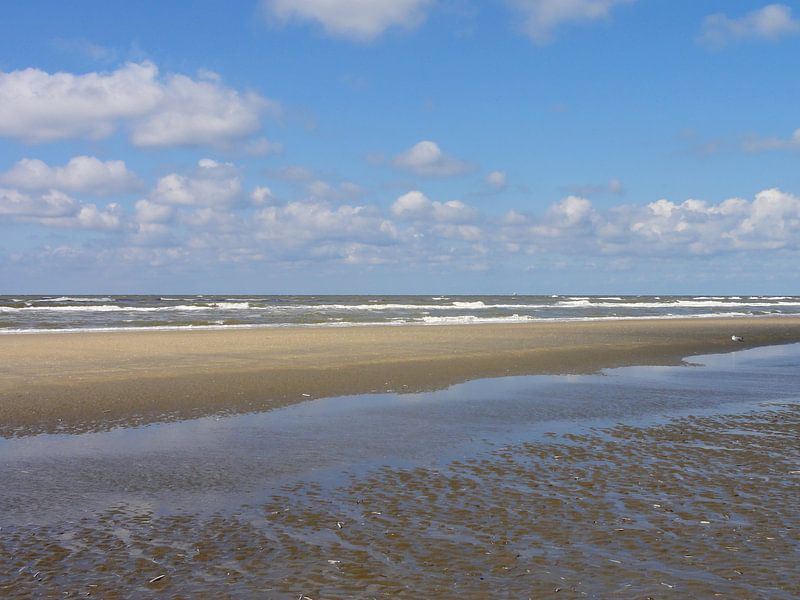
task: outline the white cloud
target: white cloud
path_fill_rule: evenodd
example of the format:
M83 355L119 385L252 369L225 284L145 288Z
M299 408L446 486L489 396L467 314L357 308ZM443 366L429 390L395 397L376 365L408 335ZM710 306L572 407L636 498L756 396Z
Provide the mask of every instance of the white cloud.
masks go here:
M436 235L446 239L454 239L473 242L480 240L483 236L483 232L480 227L473 225L440 224L435 226L432 230Z
M460 174L470 170L471 166L464 162L446 155L434 141L420 141L411 148L397 155L394 160L395 166L411 171L421 176L448 176Z
M534 215L510 209L502 218L484 214L459 200L433 201L418 189L399 196L389 208L308 198L302 201L279 202L265 186L243 191L235 166L204 158L192 173L164 176L148 196L137 201L126 214L118 204L103 206L82 202L60 191L30 192L10 188L0 189L0 223L22 223L106 232L103 244L108 256L140 265L171 256L197 264L258 261L285 265L330 263L374 265L391 264L413 269L427 269L437 265L455 269L488 268L514 255L537 257L544 261L555 257L567 264L587 264L586 256L609 265L618 256L637 264L649 257L679 259L689 256L709 257L742 252L789 256L800 252L800 197L775 189L762 190L751 199L731 198L714 203L693 198L681 202L661 199L645 204L620 204L610 208L595 207L589 199L575 195L567 196Z
M9 72L0 72L0 136L15 138L28 143L38 143L71 138L101 139L110 136L122 126L129 128L133 143L143 146L191 145L199 144L222 145L255 133L260 127L260 114L269 109L278 110L276 104L253 92L241 93L211 78L196 80L177 74L160 77L157 67L148 61L139 64L129 63L111 72L93 72L79 75L61 72L52 74L33 68Z
M189 176L173 173L160 178L148 199L153 202L164 205L170 205L218 207L229 207L240 201L242 197L242 185L235 167L229 163L219 163L210 159L201 159L198 163L198 168Z
M593 226L596 221L597 216L591 202L587 199L576 196L568 196L550 207L546 213L544 219L538 224L532 227L531 231L538 236L557 238L567 235L577 235L581 229L585 231Z
M228 140L242 138L258 130L260 126L260 113L270 105L264 98L252 92L241 93L235 90L221 86L217 80L197 81L183 75L170 75L162 87L163 96L157 110L141 118L133 125L131 138L134 144L141 146L218 145Z
M507 186L507 176L505 172L501 171L491 171L487 176L485 180L488 186L494 190L499 191L505 189Z
M141 199L135 203L135 220L139 223L162 223L168 221L173 217L174 211L173 207L156 203L146 199Z
M121 222L121 207L114 203L107 205L104 209L100 209L94 204L84 204L59 191L52 190L40 195L29 195L13 189L0 189L0 218L8 218L14 221L35 223L48 226L102 230L110 230L118 228Z
M792 10L789 6L782 4L771 4L738 18L732 18L722 13L710 15L704 21L702 33L700 37L701 42L710 46L719 48L736 41L752 39L775 40L788 36L800 34L800 20L792 18Z
M414 219L421 219L425 218L430 214L432 202L422 192L416 191L412 191L403 195L396 200L391 207L392 213L401 218Z
M524 20L523 27L525 32L535 44L547 44L554 40L556 30L563 25L576 22L591 21L608 18L615 7L632 3L637 0L508 0L522 15Z
M64 166L51 167L39 159L21 159L8 171L0 175L0 182L19 189L36 190L58 189L63 191L103 196L133 191L140 186L140 182L133 173L129 171L123 161L102 161L94 157L86 156L78 156L73 158Z
M354 243L384 244L393 242L397 235L397 230L391 222L380 215L378 211L369 207L345 205L334 207L324 202L306 201L308 202L291 202L283 206L271 206L258 211L254 217L257 238L265 240L277 241L292 247L313 241L334 241Z
M569 196L553 205L548 212L548 217L553 224L560 228L564 228L573 227L586 221L593 213L592 203L587 199L575 196Z
M444 202L432 201L420 191L411 191L401 196L393 203L391 210L394 215L402 219L415 221L432 220L451 224L471 222L478 217L478 211L458 200Z
M116 202L108 205L103 209L98 208L95 204L82 204L79 208L76 214L70 216L40 219L41 224L59 227L100 230L115 230L119 228L121 224L121 208Z
M275 197L271 189L265 186L258 186L251 192L250 197L252 203L256 206L260 206L272 203L274 201Z
M407 29L415 28L423 22L426 16L426 10L433 0L262 0L262 5L268 16L282 23L295 19L315 22L321 25L327 34L331 36L364 42L374 40L391 27L399 27Z
M538 219L513 211L506 215L495 231L497 241L513 252L537 253L555 250L578 255L587 253L644 256L712 255L746 250L761 251L791 249L800 251L800 198L777 189L769 189L758 193L752 201L739 198L730 198L715 204L700 200L691 199L678 203L663 199L644 205L621 205L602 212L594 208L589 200L572 196L555 203Z
M432 203L433 211L433 218L437 221L449 223L464 223L472 221L476 219L478 215L478 211L458 200L450 200L452 201L440 202L435 201Z
M32 196L13 189L0 189L0 215L26 218L51 217L64 216L74 212L77 204L75 200L62 192L56 191L50 191L41 195Z

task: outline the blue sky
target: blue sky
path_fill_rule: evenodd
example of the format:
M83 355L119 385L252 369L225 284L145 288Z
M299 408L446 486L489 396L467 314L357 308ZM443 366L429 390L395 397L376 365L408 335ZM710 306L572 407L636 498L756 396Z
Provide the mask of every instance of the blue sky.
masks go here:
M751 1L579 0L252 0L232 2L8 2L0 27L0 292L499 293L800 293L796 267L800 248L800 119L797 108L800 65L800 6Z

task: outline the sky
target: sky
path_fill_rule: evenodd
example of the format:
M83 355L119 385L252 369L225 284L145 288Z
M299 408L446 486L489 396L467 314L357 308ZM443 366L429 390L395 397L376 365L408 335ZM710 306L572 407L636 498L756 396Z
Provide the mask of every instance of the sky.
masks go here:
M239 293L800 294L800 3L729 0L266 0L138 2L28 0L3 3L0 25L0 293Z

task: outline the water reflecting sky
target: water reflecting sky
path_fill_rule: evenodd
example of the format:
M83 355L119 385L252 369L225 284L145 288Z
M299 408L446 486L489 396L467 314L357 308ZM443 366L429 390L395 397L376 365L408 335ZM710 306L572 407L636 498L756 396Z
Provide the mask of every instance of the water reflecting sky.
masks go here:
M315 400L263 413L200 419L76 435L62 434L0 440L0 524L34 520L59 520L104 508L116 502L144 503L161 512L210 511L256 501L288 481L315 479L335 483L348 474L359 473L376 466L402 464L433 465L471 456L497 445L537 439L548 431L580 430L622 422L645 424L673 416L753 409L773 401L795 401L800 394L800 344L691 358L692 367L631 367L609 370L599 375L509 377L468 382L439 391L410 394L376 394Z

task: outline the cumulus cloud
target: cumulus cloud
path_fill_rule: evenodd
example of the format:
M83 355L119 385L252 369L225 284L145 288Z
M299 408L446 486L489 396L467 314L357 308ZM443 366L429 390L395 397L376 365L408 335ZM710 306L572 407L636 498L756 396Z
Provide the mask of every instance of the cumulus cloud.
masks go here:
M121 208L119 204L111 203L102 209L93 204L81 204L75 214L67 216L41 219L41 224L59 227L99 230L115 230L119 228L121 224Z
M590 200L576 196L569 196L550 206L542 220L529 229L536 236L541 236L547 238L559 238L569 236L580 236L591 230L597 220L597 215Z
M510 4L518 10L524 19L523 26L525 32L533 42L541 45L554 41L556 29L570 23L591 21L608 18L612 10L618 6L631 4L637 0L509 0Z
M718 48L739 40L777 40L784 37L800 34L800 20L792 18L792 8L783 4L771 4L738 18L732 18L722 13L710 15L704 21L703 30L699 40L704 44Z
M173 173L160 178L148 199L155 203L163 205L204 207L229 207L239 202L242 198L242 185L236 168L230 163L220 163L211 159L203 159L198 162L198 168L190 175L185 175Z
M425 20L426 10L433 0L262 0L262 6L269 17L282 23L292 20L309 21L314 22L322 26L329 36L364 42L372 41L393 27L409 29L417 27Z
M746 250L763 251L785 249L800 250L800 197L776 189L769 189L758 193L752 201L739 198L730 198L715 204L693 198L677 203L663 198L645 205L620 205L604 212L598 211L588 199L571 196L552 205L542 218L538 219L512 211L502 220L500 241L519 251L526 249L568 248L575 253L592 251L608 254L679 256L684 254L709 255Z
M465 223L475 220L478 216L478 211L458 200L454 200L445 202L431 201L426 195L419 191L411 191L401 196L392 204L391 211L394 215L402 219L413 220L431 220L448 223Z
M57 189L69 192L103 196L129 192L139 188L140 183L136 176L126 168L124 161L102 161L94 157L86 156L78 156L71 159L66 165L53 167L37 159L21 159L8 171L0 175L0 182L18 189L33 190Z
M35 223L47 226L102 230L111 230L120 227L121 208L118 204L112 203L101 209L94 204L81 203L64 193L52 190L42 194L33 195L10 189L0 189L0 218L5 218L13 221Z
M141 199L135 203L135 220L139 223L162 223L172 219L174 212L173 207L161 204L145 199Z
M681 201L660 199L644 204L621 204L608 208L594 205L587 197L568 195L532 215L513 209L501 217L483 214L460 200L434 201L417 189L400 196L388 207L309 197L298 201L282 202L264 185L244 191L235 166L204 158L192 172L163 176L147 196L138 200L126 213L118 204L99 205L81 201L61 191L0 188L0 223L21 223L104 232L103 247L131 264L151 264L155 260L196 261L205 265L215 262L269 262L287 264L395 264L417 269L436 265L457 268L483 268L506 261L515 254L580 262L587 256L603 257L607 263L621 257L633 263L646 258L710 257L742 252L784 254L800 253L800 197L775 188L763 190L750 199L732 197L715 203L693 198Z
M257 186L250 194L250 198L253 205L260 206L272 203L276 199L271 189L266 186Z
M419 142L409 149L397 155L394 160L395 166L411 171L420 176L447 176L458 175L471 169L470 165L445 154L435 142L425 140Z
M370 207L346 205L334 207L325 202L301 201L288 203L282 206L271 206L258 211L254 216L254 222L258 239L282 242L293 246L310 241L344 241L350 243L388 244L393 242L397 236L397 231L393 224L376 210Z
M261 95L251 92L242 93L220 85L217 79L197 81L183 75L170 75L162 87L162 98L157 109L142 117L132 126L131 137L134 144L141 146L218 145L223 141L242 138L258 130L260 126L260 113L271 105Z
M64 216L75 211L76 201L68 195L58 191L50 191L44 194L34 196L12 189L0 189L0 215L26 218L51 217Z
M491 171L487 176L485 180L487 185L494 191L501 191L507 187L507 176L505 172L501 171Z
M277 110L277 104L253 92L241 92L225 86L217 78L209 77L195 79L179 74L161 76L153 62L129 63L111 72L93 72L84 74L50 73L34 68L0 73L0 136L15 138L28 143L38 143L71 138L101 139L110 136L123 125L129 130L133 143L142 146L196 145L202 144L219 145L254 134L260 127L260 114L269 109Z

